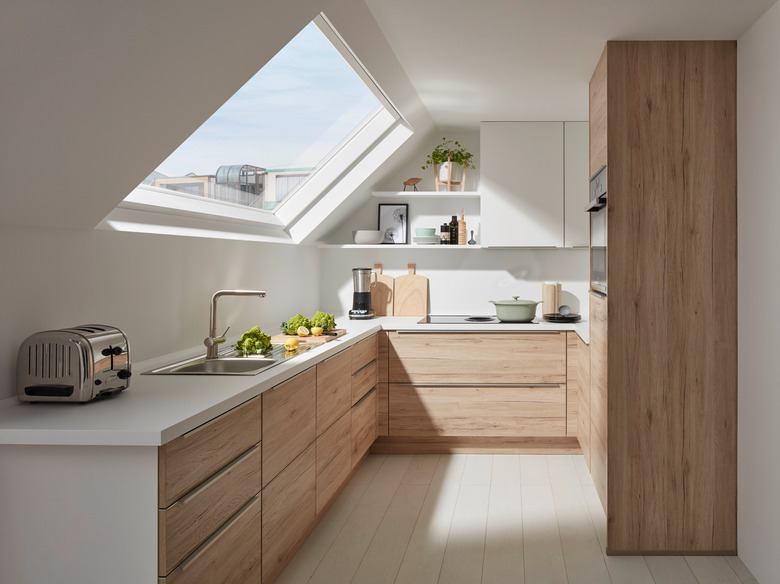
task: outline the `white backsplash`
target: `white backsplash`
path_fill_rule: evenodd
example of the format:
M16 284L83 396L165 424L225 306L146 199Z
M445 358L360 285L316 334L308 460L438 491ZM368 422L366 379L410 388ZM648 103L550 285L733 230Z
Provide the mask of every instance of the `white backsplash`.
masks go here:
M495 306L488 301L509 299L515 296L531 300L541 300L543 281L556 281L562 284L563 302L587 319L588 309L588 252L584 249L404 249L338 249L328 248L322 250L322 291L321 304L330 312L345 314L351 307L353 293L351 271L355 267L372 267L376 263L383 264L383 272L394 277L407 273L407 263L416 263L416 273L429 278L429 298L430 312L437 314L495 314Z

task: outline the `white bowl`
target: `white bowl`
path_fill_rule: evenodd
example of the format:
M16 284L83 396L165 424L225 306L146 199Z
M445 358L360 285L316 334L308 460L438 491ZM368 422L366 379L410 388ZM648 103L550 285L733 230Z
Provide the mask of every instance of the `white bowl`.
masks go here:
M367 245L374 244L381 244L384 239L384 231L376 230L357 230L352 232L355 244Z

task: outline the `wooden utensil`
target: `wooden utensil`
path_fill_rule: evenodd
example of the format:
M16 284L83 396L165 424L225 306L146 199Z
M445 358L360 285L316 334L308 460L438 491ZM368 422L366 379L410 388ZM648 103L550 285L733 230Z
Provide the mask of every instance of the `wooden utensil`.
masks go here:
M395 278L395 285L394 316L425 316L428 312L428 278L415 274L416 264L408 264L408 274L400 276Z
M382 274L382 264L374 264L374 271L376 274L376 285L372 287L370 291L371 297L371 306L376 316L394 316L394 277Z

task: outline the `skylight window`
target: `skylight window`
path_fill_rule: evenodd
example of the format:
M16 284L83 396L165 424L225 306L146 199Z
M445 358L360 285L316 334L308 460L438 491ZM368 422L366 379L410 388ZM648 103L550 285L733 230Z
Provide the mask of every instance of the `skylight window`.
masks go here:
M298 210L286 212L288 217L296 217L305 206L312 204L327 184L342 173L400 118L322 14L308 25L162 163L126 201L132 203L148 203L150 198L167 192L177 197L169 206L180 211L190 198L203 213L203 202L213 203L213 214L220 215L227 204L235 215L235 206L273 213L311 184ZM315 174L330 163L341 168L330 168L326 178L311 181Z

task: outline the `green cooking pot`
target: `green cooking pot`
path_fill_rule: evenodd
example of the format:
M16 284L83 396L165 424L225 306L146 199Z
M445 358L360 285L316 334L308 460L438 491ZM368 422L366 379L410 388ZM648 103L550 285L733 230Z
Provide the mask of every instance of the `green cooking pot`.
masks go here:
M495 305L497 318L503 322L512 322L517 323L530 322L536 317L536 308L542 301L520 300L518 296L514 296L512 300L488 301Z

